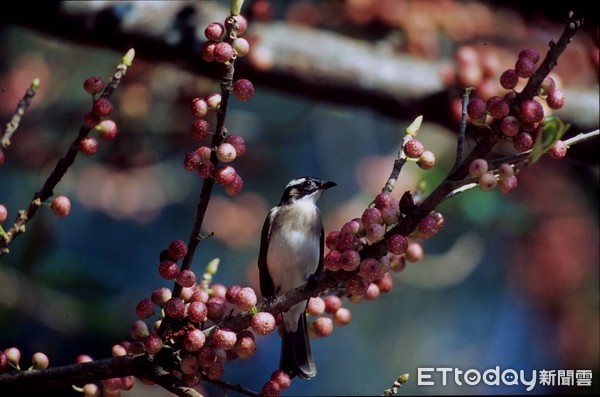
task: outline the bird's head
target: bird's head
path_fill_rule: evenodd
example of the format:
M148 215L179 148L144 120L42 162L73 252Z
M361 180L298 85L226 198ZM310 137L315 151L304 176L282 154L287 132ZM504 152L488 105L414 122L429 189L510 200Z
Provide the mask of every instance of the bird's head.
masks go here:
M312 200L314 203L318 199L323 191L338 184L330 181L324 181L318 178L306 176L293 179L288 184L285 189L279 205L285 205L300 200Z

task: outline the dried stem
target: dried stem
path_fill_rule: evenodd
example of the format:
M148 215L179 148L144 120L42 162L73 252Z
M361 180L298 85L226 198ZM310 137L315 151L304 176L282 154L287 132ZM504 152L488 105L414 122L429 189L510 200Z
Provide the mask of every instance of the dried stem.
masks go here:
M26 91L24 97L19 102L15 111L12 116L10 121L6 125L0 140L0 150L5 149L10 145L12 136L16 131L25 112L30 105L40 85L39 79L34 79L29 87Z

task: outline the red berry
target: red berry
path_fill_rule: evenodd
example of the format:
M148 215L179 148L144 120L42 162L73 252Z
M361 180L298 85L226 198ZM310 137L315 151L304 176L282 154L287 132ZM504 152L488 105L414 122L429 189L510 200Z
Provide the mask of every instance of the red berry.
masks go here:
M567 152L568 147L567 146L564 141L560 140L558 140L550 149L548 152L549 156L554 159L561 159L565 157Z
M232 162L237 156L237 154L235 148L232 144L224 142L218 146L216 151L217 157L219 161L226 162Z
M182 240L174 240L169 244L168 249L169 256L175 260L182 259L187 253L187 243Z
M474 98L469 101L467 108L467 114L471 120L476 120L486 116L486 111L487 111L485 102L479 98Z
M216 43L217 42L212 41L208 41L202 45L200 53L203 60L207 62L211 62L215 61L214 50Z
M525 123L535 123L539 122L543 119L544 115L544 111L542 105L538 101L531 99L533 100L527 100L521 103L519 107L519 116L521 120Z
M335 250L330 250L325 256L323 259L323 264L325 268L332 271L336 271L340 269L341 267L341 261L342 255L339 251Z
M508 103L502 99L495 101L490 105L488 109L492 117L499 120L504 118L508 115L510 110L509 107Z
M502 87L506 89L511 89L515 88L518 83L519 79L519 77L516 72L515 69L506 69L501 75L499 80Z
M163 287L157 289L152 292L151 297L152 302L161 307L163 307L166 303L172 296L172 292L169 288Z
M526 132L522 132L515 136L513 140L513 145L517 151L522 152L532 149L534 143L531 134L530 134Z
M229 184L224 185L224 189L227 195L232 196L238 195L241 191L243 187L243 181L240 175L236 174L233 182Z
M407 250L405 253L406 260L409 262L416 262L422 259L424 253L423 248L421 244L415 241L410 241Z
M84 87L85 91L92 95L94 95L100 93L104 89L105 85L104 81L99 77L90 77L84 81Z
M99 145L99 141L92 137L87 137L83 138L80 143L80 152L85 155L89 156L92 155L97 152Z
M352 271L356 269L360 266L361 260L360 255L357 251L353 250L345 250L341 255L340 262L340 268L346 271Z
M212 341L215 347L225 350L228 350L234 347L237 339L236 333L228 328L222 327L223 328L218 328L214 331Z
M84 113L83 122L84 126L88 128L93 128L100 123L100 118L96 113L92 111L87 111L89 112Z
M341 326L347 325L351 321L352 315L350 310L346 308L340 307L334 314L333 321L336 325Z
M281 388L288 388L291 384L291 379L289 375L285 372L281 370L277 370L272 373L271 378L271 379L279 384Z
M181 299L177 297L173 297L167 301L164 307L164 311L166 316L173 318L179 318L184 316L185 310L185 302Z
M192 171L197 170L199 166L202 159L200 155L197 151L190 151L192 152L187 152L184 157L184 162L183 162L185 170Z
M209 122L203 119L198 119L193 122L190 128L190 134L192 138L197 140L201 140L210 136L211 136L211 127Z
M240 291L237 296L237 300L236 305L240 310L249 310L256 306L257 302L257 297L255 292L253 288L247 287L243 287Z
M237 32L237 36L241 36L246 31L247 27L247 20L244 16L240 15L237 15L233 17L237 23L238 28Z
M499 189L502 193L506 194L510 192L515 189L516 189L518 182L517 177L514 175L498 182Z
M239 79L234 82L233 89L234 96L241 101L246 101L253 97L254 93L254 87L251 81L246 79Z
M324 299L325 305L325 309L326 313L331 314L333 314L337 312L342 306L342 302L339 296L335 295L329 295Z
M149 334L144 340L143 342L145 350L148 354L156 354L161 350L163 346L163 342L161 338L156 334Z
M369 281L357 274L353 276L348 280L347 285L348 294L362 296L366 291L369 285Z
M395 255L400 255L407 251L408 245L408 239L404 236L397 234L390 237L387 242L387 247L390 252Z
M145 319L151 317L154 313L154 303L148 298L144 298L137 304L136 309L136 316L142 319Z
M225 296L227 302L234 304L236 304L237 300L237 296L241 290L243 288L239 285L231 285L227 290Z
M106 98L99 98L94 102L92 110L99 117L104 118L102 117L107 117L112 113L113 107L113 106L110 100Z
M179 273L179 269L177 263L174 262L170 260L164 260L160 262L159 267L159 273L164 279L168 280L172 280L176 278Z
M554 80L552 77L546 76L548 77L545 77L542 83L538 92L539 95L547 95L551 92L555 90L556 85Z
M245 359L250 358L255 355L256 349L256 344L254 336L249 330L246 329L241 331L237 334L237 340L235 346L234 345L235 352L239 358Z
M215 165L209 160L202 160L198 166L198 172L201 177L205 179L209 178L213 176L215 171Z
M188 307L188 318L193 322L202 322L207 318L208 310L204 302L198 301L191 301Z
M326 247L332 250L336 249L338 240L339 240L340 235L340 231L330 231L326 237L325 242Z
M316 333L319 337L326 337L330 335L333 331L333 322L331 318L329 317L320 317L315 320L314 325L314 329Z
M520 125L519 120L515 117L510 115L504 118L503 118L500 124L500 129L505 136L512 137L518 134L520 129Z
M70 200L67 196L61 195L55 197L52 202L50 207L54 214L59 217L63 217L67 216L70 212L71 208L71 204Z
M565 97L564 93L560 90L559 89L555 89L551 91L550 91L546 99L548 106L552 109L559 109L563 107L565 103Z
M534 48L528 48L520 51L518 55L518 58L527 58L531 60L534 64L538 62L540 58L540 51Z
M310 297L309 300L307 304L307 308L306 309L308 314L312 316L319 316L324 313L325 308L325 304L323 299L319 297Z
M209 298L206 304L207 308L207 316L209 320L217 321L221 319L225 313L227 303L224 297L214 296Z
M365 227L370 225L373 224L382 224L383 222L380 210L374 207L372 208L368 208L364 210L361 219Z
M273 380L270 380L264 384L261 390L261 396L266 397L279 397L281 394L280 387L279 383Z
M519 57L515 64L515 70L517 75L522 78L528 78L532 76L535 70L535 64L530 58L524 57Z
M4 151L1 146L0 148L0 165L4 164L5 160L5 156Z
M190 288L194 286L196 282L196 277L193 271L186 269L187 270L182 270L177 276L176 283L185 288Z
M199 155L200 154L202 160L209 160L212 152L212 150L210 147L206 146L203 146L196 149L196 151Z

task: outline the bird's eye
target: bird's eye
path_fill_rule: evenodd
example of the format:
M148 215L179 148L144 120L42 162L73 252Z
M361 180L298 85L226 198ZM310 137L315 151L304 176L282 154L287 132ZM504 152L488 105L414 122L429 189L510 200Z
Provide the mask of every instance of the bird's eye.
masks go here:
M308 180L306 181L304 181L302 185L303 187L303 188L307 189L311 187L312 186L312 182Z

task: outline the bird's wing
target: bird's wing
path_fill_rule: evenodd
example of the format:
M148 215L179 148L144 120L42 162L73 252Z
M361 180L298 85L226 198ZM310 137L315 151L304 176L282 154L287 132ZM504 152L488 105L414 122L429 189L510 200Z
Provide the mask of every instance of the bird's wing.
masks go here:
M276 214L276 208L272 208L269 212L262 227L260 248L258 260L259 276L261 293L263 297L270 297L275 294L273 282L268 270L267 259L268 248L272 221Z

